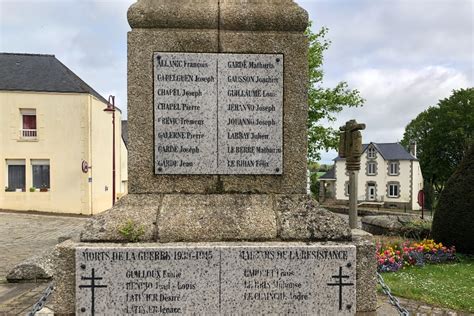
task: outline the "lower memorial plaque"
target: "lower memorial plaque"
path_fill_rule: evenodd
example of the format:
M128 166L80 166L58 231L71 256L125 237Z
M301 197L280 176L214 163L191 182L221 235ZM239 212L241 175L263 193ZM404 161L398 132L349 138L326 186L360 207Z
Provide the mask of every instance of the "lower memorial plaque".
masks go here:
M307 244L296 243L267 243L256 245L251 243L183 244L172 244L135 247L131 246L83 247L76 249L76 314L81 315L115 315L142 314L157 315L172 314L195 315L248 315L285 314L316 315L355 314L355 279L356 248L348 245Z

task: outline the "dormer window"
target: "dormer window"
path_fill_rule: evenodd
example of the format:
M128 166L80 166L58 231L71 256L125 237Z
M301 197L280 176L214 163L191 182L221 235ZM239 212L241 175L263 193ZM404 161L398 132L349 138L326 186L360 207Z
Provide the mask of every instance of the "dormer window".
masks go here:
M22 109L20 110L21 116L21 122L20 137L24 139L33 139L37 137L37 129L36 110L34 109Z
M376 158L376 152L375 148L371 146L371 147L368 148L367 152L367 156L369 159L373 159Z

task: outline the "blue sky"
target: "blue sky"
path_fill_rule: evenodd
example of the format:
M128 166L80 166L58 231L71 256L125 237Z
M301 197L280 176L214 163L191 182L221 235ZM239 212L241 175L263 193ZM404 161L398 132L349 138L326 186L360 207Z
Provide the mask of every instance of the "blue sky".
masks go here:
M366 101L363 108L344 110L333 125L337 127L352 117L368 125L363 134L364 142L395 142L401 140L405 126L419 113L443 98L448 97L453 89L466 88L474 85L474 0L296 0L308 12L315 32L323 25L329 28L328 38L333 42L325 57L324 67L325 75L323 85L330 87L341 81L347 81L350 87L359 89ZM126 33L130 30L126 18L126 11L133 0L0 0L0 51L54 54L60 60L104 96L115 95L117 104L126 112ZM333 151L322 154L323 162L328 163L337 154Z

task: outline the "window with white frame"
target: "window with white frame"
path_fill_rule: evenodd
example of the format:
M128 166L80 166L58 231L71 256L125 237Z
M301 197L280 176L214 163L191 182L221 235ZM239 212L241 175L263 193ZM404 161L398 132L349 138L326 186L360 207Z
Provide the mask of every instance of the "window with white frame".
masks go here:
M32 169L32 173L33 187L39 189L43 191L47 191L50 187L50 164L49 160L45 159L32 159L31 161Z
M377 166L376 162L368 162L367 165L367 175L376 175L377 171Z
M25 169L25 160L19 159L6 159L7 173L7 177L6 181L7 185L5 191L9 192L13 192L17 191L24 192L26 188L26 184L25 177L26 176Z
M374 147L370 146L367 150L367 156L369 159L373 159L376 158L376 151Z
M389 175L399 175L399 162L397 161L390 161L389 164Z
M36 110L34 109L22 109L20 110L21 118L21 125L20 134L21 138L36 138L37 136L37 123Z
M398 182L389 182L387 185L387 196L390 198L398 198L400 195L400 186Z
M345 183L345 196L349 196L350 194L350 183L351 182L347 181Z

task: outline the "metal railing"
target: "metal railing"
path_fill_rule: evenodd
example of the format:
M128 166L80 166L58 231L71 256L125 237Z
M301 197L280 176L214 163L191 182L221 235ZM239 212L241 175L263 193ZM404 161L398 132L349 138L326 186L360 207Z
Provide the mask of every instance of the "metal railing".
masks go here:
M370 199L365 195L361 195L359 196L358 197L358 201L361 202L384 202L384 197L383 195L375 196L374 199Z
M21 129L20 132L20 136L23 138L36 138L37 136L37 130L35 129Z

